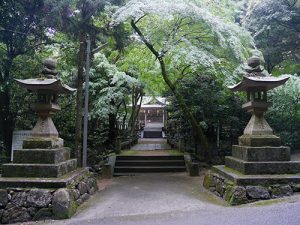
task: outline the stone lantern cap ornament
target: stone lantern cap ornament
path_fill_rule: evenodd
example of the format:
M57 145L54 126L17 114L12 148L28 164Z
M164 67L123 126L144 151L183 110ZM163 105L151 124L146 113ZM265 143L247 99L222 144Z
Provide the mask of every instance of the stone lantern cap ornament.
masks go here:
M275 88L285 83L289 78L284 76L278 77L273 77L265 71L261 61L259 57L254 56L247 60L247 65L245 69L246 74L243 77L242 81L235 85L228 88L234 91L243 91L247 93L247 101L242 107L252 114L252 116L249 122L244 131L244 135L239 138L239 144L247 146L259 146L263 145L278 146L280 145L280 138L274 135L272 129L269 125L265 119L263 113L273 104L267 101L267 91Z
M59 94L70 94L77 90L62 83L61 80L56 77L58 73L56 70L56 60L50 58L43 61L44 67L40 78L20 80L21 79L16 79L17 83L22 87L26 88L27 90L37 94L37 101L32 105L32 109L37 112L39 117L37 122L35 126L32 131L32 137L30 141L24 140L23 145L23 149L28 147L33 148L32 144L29 146L25 146L29 143L35 143L38 145L44 145L44 147L63 147L63 140L59 138L57 130L51 118L56 112L61 110L58 104L57 100Z

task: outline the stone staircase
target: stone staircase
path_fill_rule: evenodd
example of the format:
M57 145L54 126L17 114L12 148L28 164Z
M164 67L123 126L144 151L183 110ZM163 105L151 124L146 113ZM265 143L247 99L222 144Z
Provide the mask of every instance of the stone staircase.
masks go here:
M162 132L162 128L160 127L145 127L143 133L143 138L161 138L163 137Z
M125 176L136 175L146 173L154 173L177 172L182 172L186 171L184 156L117 156L114 169L114 176Z

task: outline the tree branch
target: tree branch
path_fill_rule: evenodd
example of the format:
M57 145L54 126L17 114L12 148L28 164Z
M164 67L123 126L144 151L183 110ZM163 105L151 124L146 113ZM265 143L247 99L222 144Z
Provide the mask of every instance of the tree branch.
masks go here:
M131 23L131 25L132 27L139 36L143 42L148 48L156 57L157 58L159 57L159 53L155 50L153 44L148 41L137 26L136 25L136 24L132 18ZM141 19L140 17L139 21Z

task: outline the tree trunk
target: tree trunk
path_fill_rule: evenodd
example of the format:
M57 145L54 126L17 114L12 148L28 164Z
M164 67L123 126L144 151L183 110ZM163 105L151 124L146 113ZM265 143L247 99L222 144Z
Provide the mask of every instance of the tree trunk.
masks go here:
M4 90L6 91L0 93L0 105L1 109L0 118L0 123L1 131L3 139L3 143L6 151L6 156L10 156L12 143L12 135L14 128L15 124L13 116L11 115L10 108L10 99L9 92L8 90Z
M118 132L117 131L117 124L116 115L111 113L110 115L109 113L109 135L108 133L109 142L112 146L113 147L117 146L116 145L116 140Z
M3 138L3 142L6 152L6 156L10 156L12 144L12 135L14 130L15 124L15 120L14 116L10 110L10 89L6 83L10 82L9 81L10 73L11 67L12 69L13 57L12 59L8 53L7 58L7 60L4 60L5 65L4 68L4 75L2 79L1 77L1 83L3 83L3 91L0 92L0 111L1 109L0 117L0 121L1 133Z
M155 50L153 44L148 41L137 26L133 19L132 21L131 19L131 25L132 27L137 33L140 37L143 42L159 61L159 62L161 69L161 73L165 82L168 86L175 97L184 115L189 121L195 134L196 140L195 141L199 140L201 142L201 146L203 147L206 154L207 161L209 162L211 157L210 158L210 153L208 150L208 143L206 138L200 126L194 116L191 112L186 104L182 95L177 91L175 86L171 81L168 76L164 61L164 57L163 53L161 53Z
M86 34L82 31L81 30L79 39L80 43L80 46L78 55L77 70L78 70L77 75L77 91L76 106L77 104L76 113L76 124L75 143L75 157L77 158L78 166L81 167L82 163L82 117L83 97L83 86L84 74L85 54L85 48Z

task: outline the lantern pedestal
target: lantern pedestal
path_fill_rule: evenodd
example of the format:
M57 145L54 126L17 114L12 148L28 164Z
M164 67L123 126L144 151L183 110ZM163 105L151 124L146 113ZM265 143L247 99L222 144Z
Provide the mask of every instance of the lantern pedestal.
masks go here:
M2 164L2 177L0 177L1 211L7 216L0 218L0 223L6 223L23 222L33 220L50 219L65 219L71 217L76 211L76 207L91 197L98 189L96 180L87 168L77 168L77 159L70 159L70 149L64 146L63 139L59 138L58 132L52 120L52 116L61 109L57 103L57 94L66 94L74 92L75 90L61 83L61 81L54 76L56 73L54 60L48 59L44 63L43 77L36 79L16 80L20 85L30 91L37 94L37 99L36 103L32 105L32 109L38 113L38 120L32 131L32 136L25 139L23 143L23 149L18 149L14 151L13 163Z
M300 161L291 161L290 147L281 146L281 142L280 138L273 134L273 130L265 119L264 114L271 105L267 100L267 91L276 87L286 82L288 78L283 78L265 77L260 70L261 67L259 59L254 57L248 61L248 73L239 84L230 88L234 91L243 91L247 92L247 98L248 102L243 105L244 109L252 114L251 118L244 131L243 135L239 137L239 145L232 145L232 156L225 157L225 165L214 166L209 174L205 176L203 186L220 197L222 197L232 205L237 205L255 201L291 195L295 192L300 192L299 185L300 187Z

